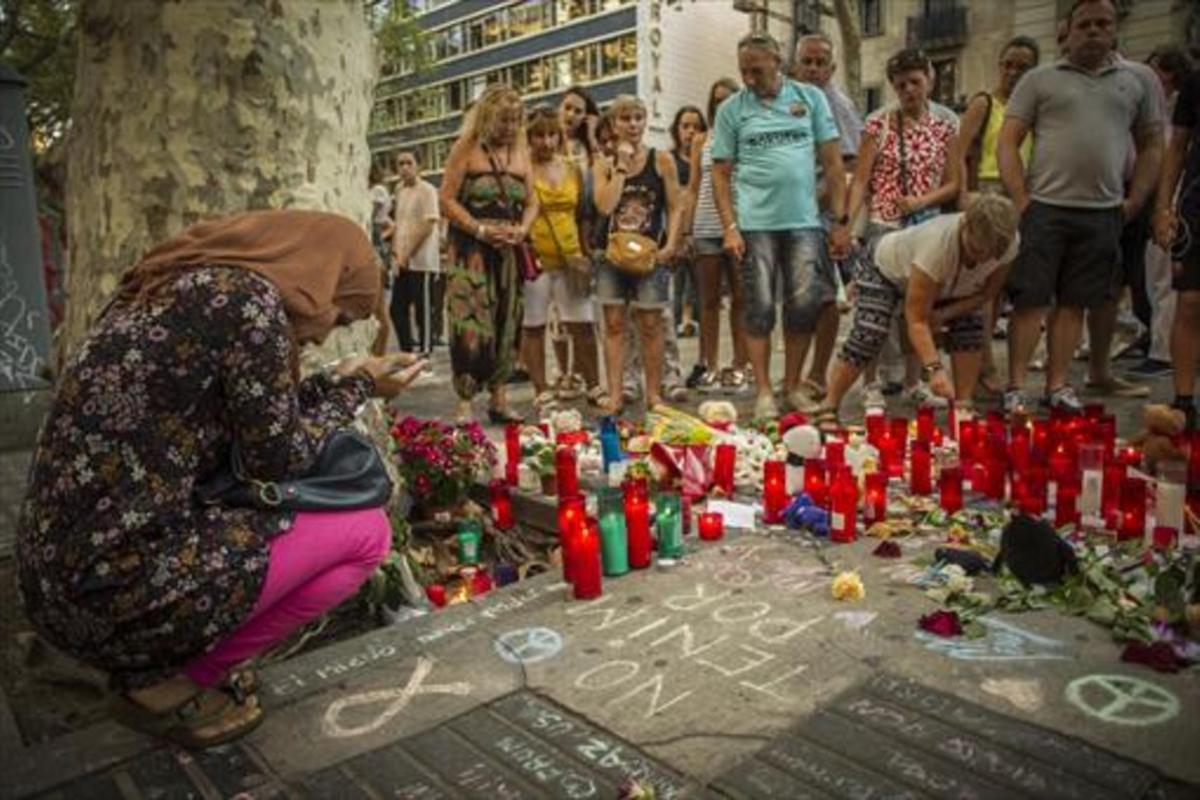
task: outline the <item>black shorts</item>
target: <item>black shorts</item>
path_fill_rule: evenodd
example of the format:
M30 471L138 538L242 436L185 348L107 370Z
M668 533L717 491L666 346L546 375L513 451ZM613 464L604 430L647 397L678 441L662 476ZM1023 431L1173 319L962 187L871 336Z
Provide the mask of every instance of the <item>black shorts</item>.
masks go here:
M1196 188L1200 183L1200 179L1193 175L1190 180L1185 179L1183 185L1192 187L1191 192L1185 192L1179 201L1178 216L1181 228L1171 252L1173 270L1172 287L1175 291L1188 292L1200 291L1200 188Z
M1121 262L1122 217L1120 208L1092 210L1052 206L1035 201L1030 203L1020 223L1020 250L1008 280L1007 288L1016 309L1040 308L1055 305L1080 308L1094 308L1114 299Z

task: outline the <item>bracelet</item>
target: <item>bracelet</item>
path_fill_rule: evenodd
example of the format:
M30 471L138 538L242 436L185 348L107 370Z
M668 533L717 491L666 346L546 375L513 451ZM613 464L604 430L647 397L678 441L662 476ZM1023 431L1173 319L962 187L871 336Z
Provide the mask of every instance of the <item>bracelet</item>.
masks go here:
M474 234L474 238L482 240L485 228L484 223L477 221Z
M724 230L728 231L737 229L738 225L736 221L733 221L725 225Z
M942 370L944 365L939 361L933 361L923 365L921 369L923 379L927 381L933 377L933 375Z

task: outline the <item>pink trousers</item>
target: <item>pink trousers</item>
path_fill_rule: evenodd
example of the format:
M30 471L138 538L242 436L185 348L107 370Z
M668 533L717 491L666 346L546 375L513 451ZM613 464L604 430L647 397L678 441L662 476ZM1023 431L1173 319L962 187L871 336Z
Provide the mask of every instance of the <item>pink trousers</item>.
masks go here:
M237 629L211 650L188 665L183 672L200 686L212 686L221 682L233 667L283 641L302 625L333 608L352 595L386 557L391 546L391 526L382 508L350 511L298 513L291 529L271 540L268 571L258 600L248 619Z

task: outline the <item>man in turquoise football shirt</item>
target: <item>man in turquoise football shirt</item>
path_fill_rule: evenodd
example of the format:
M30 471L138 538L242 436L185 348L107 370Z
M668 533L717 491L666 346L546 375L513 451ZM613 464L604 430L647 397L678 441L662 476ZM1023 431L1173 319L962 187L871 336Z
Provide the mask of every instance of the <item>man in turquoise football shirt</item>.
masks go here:
M778 416L769 373L770 338L775 322L775 274L782 273L785 356L784 392L790 407L807 411L812 403L800 389L801 370L821 310L835 301L836 286L831 259L845 258L850 250L845 205L845 182L837 125L821 89L785 78L779 44L767 34L750 34L738 43L739 68L745 87L722 104L716 116L712 145L714 198L724 229L724 248L739 262L748 350L757 385L756 417ZM820 159L830 190L829 209L833 218L827 250L817 198L816 160ZM735 209L732 190L735 179L737 200Z

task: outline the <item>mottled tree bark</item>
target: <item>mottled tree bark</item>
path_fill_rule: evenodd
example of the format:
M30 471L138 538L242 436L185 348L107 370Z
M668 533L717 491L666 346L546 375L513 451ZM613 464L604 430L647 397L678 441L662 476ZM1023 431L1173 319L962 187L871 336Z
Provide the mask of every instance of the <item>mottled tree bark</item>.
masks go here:
M842 44L841 60L844 71L847 94L862 108L866 106L861 95L861 29L856 6L851 6L850 0L834 0L834 9Z
M71 242L67 310L61 346L71 349L85 334L122 274L150 246L200 219L249 209L299 207L339 211L366 223L370 209L366 191L369 162L366 134L375 78L374 51L360 0L84 0L80 9L80 43L70 137L67 211Z

